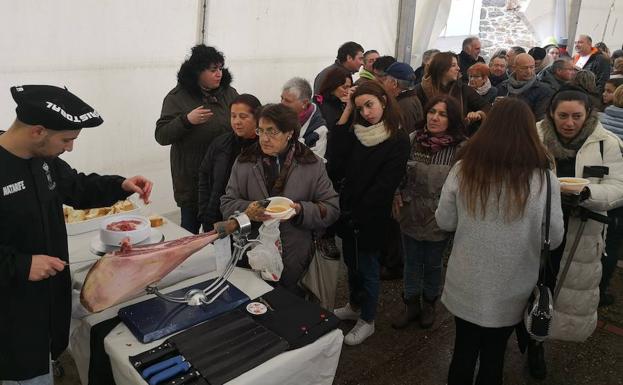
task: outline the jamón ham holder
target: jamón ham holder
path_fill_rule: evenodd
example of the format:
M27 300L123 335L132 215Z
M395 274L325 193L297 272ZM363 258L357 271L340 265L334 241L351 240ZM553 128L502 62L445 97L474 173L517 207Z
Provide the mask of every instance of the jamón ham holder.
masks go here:
M185 303L194 306L211 303L228 288L227 281L241 256L258 241L246 239L252 225L245 214L240 214L228 220L214 224L215 231L150 245L132 247L127 239L122 245L120 250L106 254L90 268L83 285L80 297L81 304L90 312L98 312L131 299L145 291L172 302ZM231 234L234 241L234 251L228 264L221 275L208 287L202 290L191 290L183 297L173 297L160 293L155 284L193 254L214 241Z

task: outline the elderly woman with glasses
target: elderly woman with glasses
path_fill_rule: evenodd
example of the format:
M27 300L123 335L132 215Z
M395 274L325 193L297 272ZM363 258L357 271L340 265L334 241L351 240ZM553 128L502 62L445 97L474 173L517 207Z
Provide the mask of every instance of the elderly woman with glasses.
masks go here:
M221 199L221 212L225 218L237 211L245 211L255 225L270 219L258 201L275 196L282 196L291 199L296 213L293 217L281 223L279 228L281 240L284 269L278 284L296 294L301 294L297 284L309 265L312 245L312 232L324 230L336 221L339 215L339 199L328 177L323 161L306 146L298 140L300 127L297 114L292 109L281 104L270 104L261 108L258 114L258 142L245 149L235 162L224 195Z
M489 78L490 72L489 67L483 63L476 63L467 70L469 81L468 85L474 89L479 95L489 103L492 104L497 96L498 92L496 87L493 87Z

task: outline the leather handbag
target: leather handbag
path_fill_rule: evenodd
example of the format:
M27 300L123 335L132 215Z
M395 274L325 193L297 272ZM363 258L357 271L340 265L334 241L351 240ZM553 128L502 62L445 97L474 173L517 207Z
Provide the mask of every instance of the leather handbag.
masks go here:
M545 228L545 240L541 252L541 264L539 278L536 286L526 308L524 321L527 331L531 338L537 341L544 341L549 337L554 311L554 306L552 294L550 288L545 285L546 266L550 263L550 240L549 235L551 208L551 184L549 170L546 174L547 188Z

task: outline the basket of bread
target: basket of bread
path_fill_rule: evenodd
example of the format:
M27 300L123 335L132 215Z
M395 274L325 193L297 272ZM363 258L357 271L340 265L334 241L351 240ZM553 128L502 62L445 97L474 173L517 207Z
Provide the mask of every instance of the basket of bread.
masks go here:
M135 203L128 199L127 200L119 201L113 205L108 207L103 207L83 210L75 209L69 206L64 205L63 209L67 231L67 235L75 235L93 231L99 229L101 223L104 218L108 218L112 216L117 216L121 214L130 214L138 211L138 207Z

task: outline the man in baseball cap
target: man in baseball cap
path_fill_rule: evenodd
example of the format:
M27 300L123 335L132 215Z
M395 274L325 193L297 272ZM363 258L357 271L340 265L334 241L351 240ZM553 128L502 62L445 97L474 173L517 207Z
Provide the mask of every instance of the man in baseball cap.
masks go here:
M0 384L10 381L17 381L21 384L53 384L52 376L49 372L50 358L56 359L67 346L71 311L71 282L68 261L67 236L62 205L66 204L78 209L108 206L137 192L143 200L148 201L153 183L141 176L129 178L78 173L57 156L66 151L70 151L82 128L100 126L104 121L94 109L66 89L47 85L28 85L11 87L11 93L17 105L16 111L17 117L7 131L0 136L0 223L0 287L0 357Z

